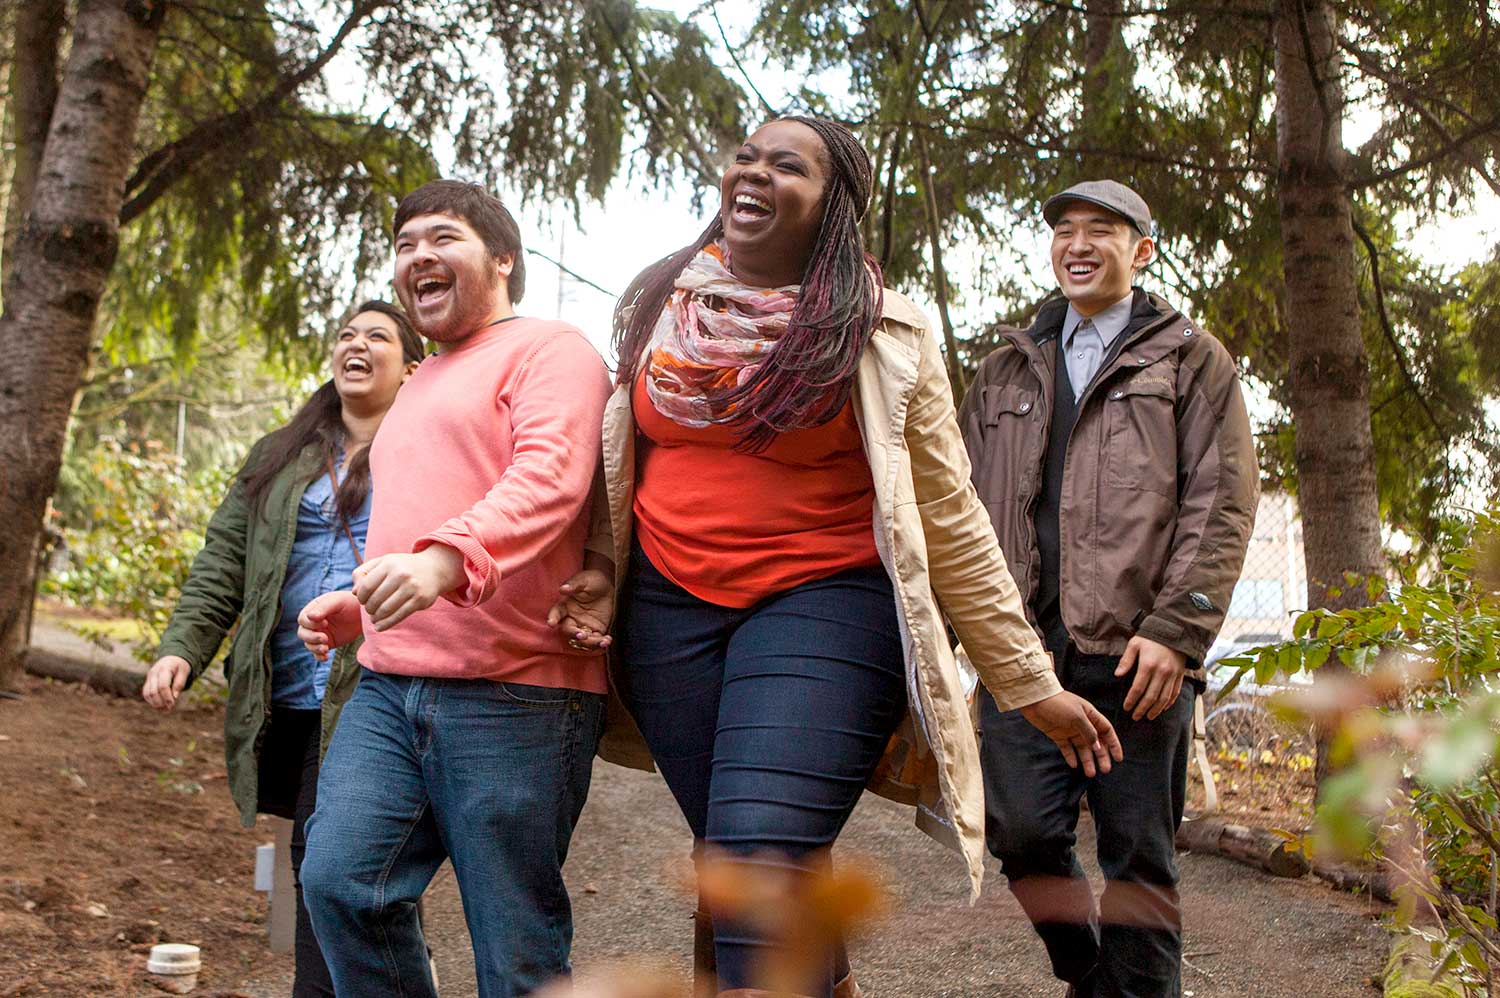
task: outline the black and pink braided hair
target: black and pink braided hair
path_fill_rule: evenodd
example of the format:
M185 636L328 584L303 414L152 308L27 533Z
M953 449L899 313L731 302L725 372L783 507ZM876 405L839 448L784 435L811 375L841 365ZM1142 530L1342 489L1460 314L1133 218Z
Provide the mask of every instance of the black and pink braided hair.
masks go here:
M739 407L749 413L735 424L740 450L760 451L783 431L825 424L841 410L850 397L860 357L881 315L883 279L878 262L865 252L859 225L871 197L873 174L869 156L848 127L826 119L793 115L775 119L798 122L818 133L826 152L829 181L823 197L824 214L816 245L800 283L801 293L786 333L770 351L749 382L708 401L720 412ZM630 384L636 378L657 319L672 294L676 278L699 251L725 234L719 212L695 241L640 272L617 303L614 315L614 338L619 362L617 384Z

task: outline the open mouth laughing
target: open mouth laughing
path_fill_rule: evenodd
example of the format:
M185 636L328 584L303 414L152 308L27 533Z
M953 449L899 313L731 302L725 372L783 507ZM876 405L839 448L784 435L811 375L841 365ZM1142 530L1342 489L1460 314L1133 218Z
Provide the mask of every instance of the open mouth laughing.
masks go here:
M413 282L415 302L420 307L427 307L438 304L451 291L452 283L448 278L435 275L419 277Z
M775 212L770 202L760 195L751 191L743 189L735 193L731 213L735 220L743 224L752 224L770 218Z

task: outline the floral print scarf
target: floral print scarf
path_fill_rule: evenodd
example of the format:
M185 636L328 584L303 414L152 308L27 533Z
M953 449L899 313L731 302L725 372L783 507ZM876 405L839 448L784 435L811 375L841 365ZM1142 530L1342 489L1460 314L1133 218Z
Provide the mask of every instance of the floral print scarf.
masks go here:
M748 287L730 273L727 263L727 248L718 240L703 248L676 278L675 289L652 331L644 379L648 397L659 412L681 425L695 427L734 422L740 418L739 407L715 405L715 400L750 381L772 348L786 332L798 300L799 286L793 285L770 289Z

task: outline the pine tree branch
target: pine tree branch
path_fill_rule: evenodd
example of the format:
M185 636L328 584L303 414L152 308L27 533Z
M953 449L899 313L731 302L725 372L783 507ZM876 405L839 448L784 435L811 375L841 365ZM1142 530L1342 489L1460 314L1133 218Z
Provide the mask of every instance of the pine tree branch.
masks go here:
M1364 244L1369 258L1372 281L1377 307L1377 313L1382 330L1403 377L1429 421L1441 439L1447 439L1448 433L1436 416L1412 373L1404 351L1396 337L1387 311L1379 264L1379 252L1371 236L1358 220L1351 218L1353 229Z
M726 50L737 69L765 111L773 117L778 117L783 113L771 105L756 85L741 61L734 47L730 41L718 13L716 2L709 5L709 12L717 28Z
M1344 45L1345 50L1354 56L1362 71L1390 87L1403 104L1415 112L1441 140L1443 147L1461 156L1465 162L1496 194L1500 194L1500 182L1485 167L1483 160L1467 147L1469 142L1458 142L1434 111L1424 102L1423 97L1406 81L1382 70L1379 64L1366 53L1351 45ZM1467 112L1447 102L1450 109L1472 125L1483 126ZM1490 126L1500 132L1500 118ZM1472 138L1483 137L1481 131Z
M1416 159L1394 167L1372 173L1360 178L1351 178L1350 189L1356 191L1378 185L1427 168L1460 150L1476 140L1490 136L1500 136L1500 112L1489 119L1480 122L1471 128L1454 135L1439 147Z
M684 142L691 156L683 156L684 161L697 175L700 182L707 186L717 186L720 178L712 157L695 135L682 123L680 111L662 94L639 66L620 26L616 25L605 8L601 5L595 8L595 12L608 30L627 68L632 86L636 90L638 105L643 113L664 131L675 132ZM657 108L666 113L673 128L664 128Z
M127 199L119 210L120 225L128 224L152 206L170 187L189 173L204 157L230 139L256 127L272 114L302 86L320 74L356 28L378 9L392 4L395 0L360 0L353 7L333 37L317 56L296 71L278 80L274 87L253 103L222 116L201 123L182 136L145 157L126 183Z

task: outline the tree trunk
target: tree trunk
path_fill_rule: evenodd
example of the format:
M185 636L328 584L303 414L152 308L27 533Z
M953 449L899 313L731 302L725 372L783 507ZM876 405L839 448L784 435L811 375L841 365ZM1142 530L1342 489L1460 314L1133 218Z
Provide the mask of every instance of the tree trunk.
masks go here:
M9 84L10 103L7 135L13 150L9 190L4 210L3 242L0 246L0 287L8 287L16 239L32 197L58 91L57 61L65 22L65 4L60 0L38 0L18 5L15 15Z
M1370 416L1370 377L1361 331L1350 199L1346 183L1347 155L1342 143L1343 93L1337 60L1337 33L1334 11L1324 0L1279 0L1275 40L1279 201L1289 350L1289 403L1295 431L1295 454L1310 608L1346 608L1370 602L1366 581L1382 578L1380 517ZM1318 732L1316 774L1319 789L1328 774L1328 732ZM1326 669L1344 668L1332 657Z
M1380 578L1382 571L1380 521L1370 417L1370 378L1361 330L1350 197L1346 185L1347 155L1342 145L1343 94L1337 61L1335 16L1330 5L1320 0L1281 0L1276 29L1278 180L1290 365L1289 403L1295 426L1295 452L1311 607L1344 608L1370 602L1363 583L1348 585L1345 575Z
M87 363L99 301L118 249L118 219L139 116L167 0L80 0L69 53L30 206L16 240L9 287L0 321L0 350L8 361L0 367L0 580L0 688L13 687L21 666L22 625L35 571L35 554L46 503L56 486L70 415Z
M1121 27L1123 20L1120 0L1089 0L1086 4L1081 112L1081 135L1086 145L1094 147L1106 145L1110 138L1109 120L1122 109L1111 98L1112 86L1124 45ZM1085 166L1093 170L1086 159Z

